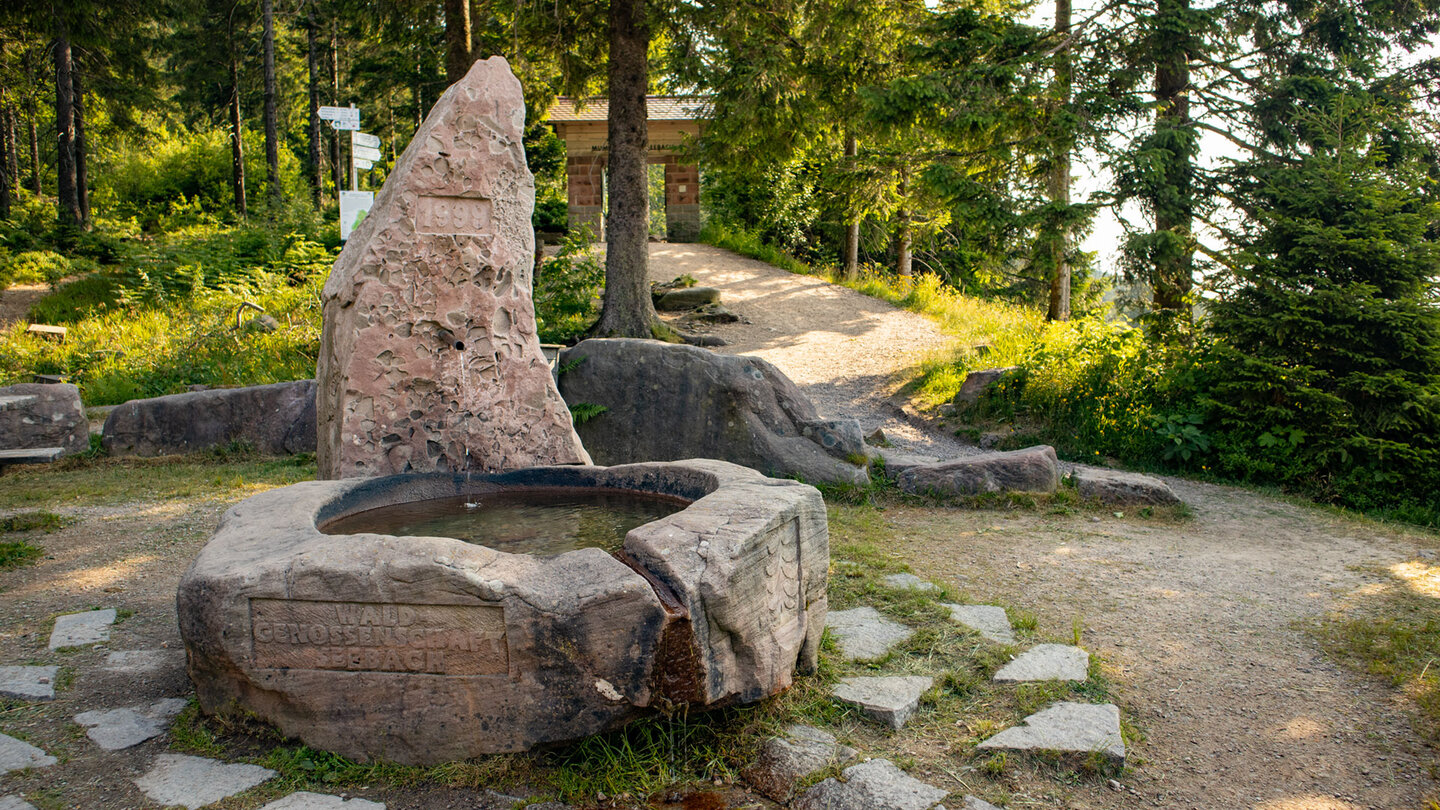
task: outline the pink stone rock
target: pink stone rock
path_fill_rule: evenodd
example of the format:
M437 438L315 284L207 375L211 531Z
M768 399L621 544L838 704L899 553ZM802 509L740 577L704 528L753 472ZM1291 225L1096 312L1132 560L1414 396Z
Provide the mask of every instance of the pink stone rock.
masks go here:
M521 87L503 57L481 61L442 95L402 156L371 209L341 253L325 287L317 403L319 477L328 479L422 471L502 471L539 465L590 463L538 344L532 299L534 182L522 150L525 107Z

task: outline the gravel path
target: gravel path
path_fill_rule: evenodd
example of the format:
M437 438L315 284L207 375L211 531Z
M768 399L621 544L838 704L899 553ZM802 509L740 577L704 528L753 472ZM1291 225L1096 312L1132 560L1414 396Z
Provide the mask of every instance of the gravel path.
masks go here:
M758 356L781 368L812 400L823 418L857 418L866 434L879 427L899 450L950 458L976 452L975 448L942 434L926 431L911 424L889 400L900 383L900 374L928 357L944 351L953 342L928 318L815 277L798 275L709 245L651 243L650 272L653 281L666 281L690 274L702 285L720 288L724 306L744 319L741 323L706 327L699 331L723 338L728 344L716 351Z
M1195 516L1179 524L1122 517L895 507L883 513L898 552L919 575L955 586L972 598L1031 611L1051 636L1066 637L1074 621L1084 625L1084 646L1101 657L1103 671L1115 683L1126 720L1144 736L1131 745L1135 768L1117 792L1079 787L1067 807L1147 808L1243 807L1258 810L1358 810L1362 808L1420 808L1437 793L1435 751L1414 732L1405 701L1376 681L1358 676L1322 656L1303 628L1344 604L1361 604L1384 588L1400 586L1393 571L1433 570L1440 539L1234 488L1166 478ZM721 288L723 304L750 322L712 328L729 343L719 351L757 355L774 363L807 393L826 417L857 417L867 432L879 425L901 448L949 458L978 450L906 422L889 400L901 372L949 343L930 320L844 288L701 245L653 245L652 278L665 281L687 272L702 284ZM1018 784L1008 807L1057 806L1029 798Z

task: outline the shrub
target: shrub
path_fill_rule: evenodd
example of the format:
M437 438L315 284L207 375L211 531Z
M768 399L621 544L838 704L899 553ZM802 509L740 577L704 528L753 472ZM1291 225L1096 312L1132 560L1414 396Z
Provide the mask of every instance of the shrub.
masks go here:
M547 343L572 343L587 331L598 317L598 309L604 282L604 266L590 246L593 236L587 227L566 237L557 255L540 263L536 268L533 288L537 328L541 341Z

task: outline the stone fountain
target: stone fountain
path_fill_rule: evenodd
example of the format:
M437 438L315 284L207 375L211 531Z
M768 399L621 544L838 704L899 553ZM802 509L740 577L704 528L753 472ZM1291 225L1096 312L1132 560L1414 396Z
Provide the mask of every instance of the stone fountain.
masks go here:
M814 668L825 615L828 539L823 501L812 487L713 459L591 467L538 345L531 298L533 181L521 148L525 109L519 83L499 57L478 63L438 101L341 255L325 289L318 409L320 480L255 495L230 509L179 584L178 606L189 671L204 711L247 710L311 745L356 758L430 764L486 753L521 751L610 729L649 712L687 705L702 708L755 701L788 687L796 670ZM678 501L679 511L630 530L617 551L585 547L552 555L519 554L450 537L324 532L332 524L369 510L451 497L480 508L499 492L637 492Z

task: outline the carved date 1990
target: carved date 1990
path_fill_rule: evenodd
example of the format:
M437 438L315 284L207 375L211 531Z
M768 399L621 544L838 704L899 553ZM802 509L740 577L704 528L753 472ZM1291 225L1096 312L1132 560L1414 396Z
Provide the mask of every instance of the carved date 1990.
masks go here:
M250 600L254 666L262 668L322 669L423 673L450 675L503 675L508 673L508 654L502 608L497 605L451 605L391 604L265 599Z
M416 222L418 232L433 234L460 234L481 235L489 233L491 228L492 204L489 199L447 196L424 196L417 199Z

